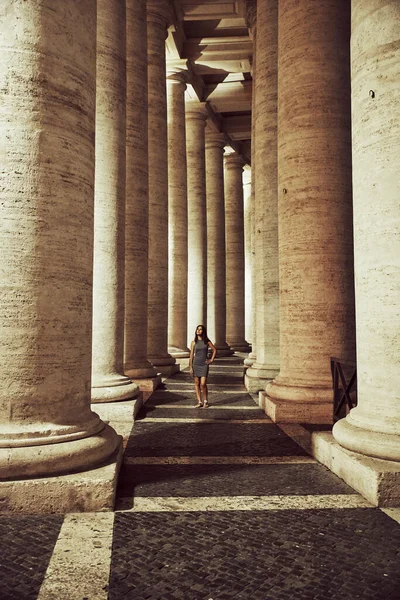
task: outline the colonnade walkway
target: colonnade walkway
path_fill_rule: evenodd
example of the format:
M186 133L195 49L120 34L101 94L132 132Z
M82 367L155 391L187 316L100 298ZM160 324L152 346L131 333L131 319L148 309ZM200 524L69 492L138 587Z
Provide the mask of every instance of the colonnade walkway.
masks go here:
M394 599L400 596L400 529L395 512L375 508L309 455L306 450L311 428L296 425L279 427L269 420L244 388L242 358L235 356L216 360L209 372L209 408L194 408L196 402L192 379L188 372L182 372L165 381L142 408L127 440L114 513L100 513L36 516L0 516L0 599L137 600L261 600L310 599L315 600Z

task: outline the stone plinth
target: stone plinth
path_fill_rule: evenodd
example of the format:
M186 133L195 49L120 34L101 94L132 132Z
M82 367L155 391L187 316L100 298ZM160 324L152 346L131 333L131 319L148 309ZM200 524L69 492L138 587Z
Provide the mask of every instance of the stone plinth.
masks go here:
M265 389L277 412L281 403L285 414L289 401L295 415L298 410L296 403L303 403L303 413L307 422L314 422L318 404L325 405L333 400L330 366L330 355L354 360L354 314L350 111L349 40L350 6L347 1L324 0L315 5L289 0L279 7L278 76L278 193L279 239L280 329L280 373ZM258 12L258 36L260 24Z
M0 192L2 240L0 319L0 479L17 479L54 476L62 473L85 471L107 463L120 446L122 440L90 408L92 314L95 102L96 44L96 1L88 0L73 4L44 2L29 3L4 0L1 11L0 78L4 94L0 116L0 135L4 160ZM32 506L31 498L21 493L18 500L23 509L28 512ZM8 482L9 499L21 484ZM110 467L114 479L118 463L113 461Z

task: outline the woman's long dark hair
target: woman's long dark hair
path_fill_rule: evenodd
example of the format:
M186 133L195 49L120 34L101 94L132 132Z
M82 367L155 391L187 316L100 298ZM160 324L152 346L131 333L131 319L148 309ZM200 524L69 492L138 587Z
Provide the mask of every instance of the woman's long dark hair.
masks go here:
M194 337L194 342L196 342L198 337L196 332L198 327L202 327L203 330L201 338L205 344L208 344L209 340L208 336L207 335L207 331L205 326L201 324L200 324L196 326Z

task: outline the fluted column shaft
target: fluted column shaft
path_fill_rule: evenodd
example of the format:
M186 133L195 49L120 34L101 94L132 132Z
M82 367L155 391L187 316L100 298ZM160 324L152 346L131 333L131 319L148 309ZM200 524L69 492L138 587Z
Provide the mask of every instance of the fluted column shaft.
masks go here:
M118 0L97 0L97 36L95 181L93 302L92 379L92 402L104 402L132 398L138 395L140 389L123 374L124 314L124 241L125 195L126 71L125 9Z
M125 374L142 384L141 380L155 377L156 372L147 359L147 319L148 297L148 216L149 209L148 172L148 114L147 109L148 97L147 74L147 29L146 0L126 0L126 45L127 51L126 64L126 185L125 236L125 349L124 354Z
M92 315L95 93L96 47L96 1L86 0L68 5L60 0L37 3L4 0L1 11L0 82L3 93L0 127L3 157L0 192L2 210L1 230L0 355L0 477L20 478L87 469L109 458L121 439L90 410Z
M248 342L252 342L252 289L251 285L252 275L252 263L253 265L251 248L252 234L252 225L253 225L251 213L252 208L251 203L251 168L244 169L243 176L243 188L244 210L244 243L245 265L245 338Z
M149 184L149 244L148 333L147 347L149 360L161 373L170 374L175 361L167 352L168 322L168 148L165 43L169 21L169 2L165 0L149 0L147 4L148 48L148 116Z
M399 191L400 109L398 86L400 75L400 4L392 0L355 0L352 4L351 67L352 95L353 179L356 314L357 318L357 386L358 406L334 426L333 433L337 441L347 449L363 454L392 461L400 461L400 217Z
M275 382L267 385L267 395L275 400L273 418L324 422L332 417L332 387L330 365L330 356L351 357L354 351L354 323L350 127L349 32L349 1L323 0L317 7L291 0L279 4L278 130L279 194L280 323L281 371ZM303 408L291 404L286 401L303 402Z
M254 83L255 90L254 125L256 140L254 148L254 158L256 173L254 180L255 260L255 291L257 342L257 357L250 369L245 374L249 380L248 387L253 391L264 389L267 382L279 373L279 281L278 236L277 143L277 69L278 23L278 0L268 0L257 5L257 36L256 41L257 71Z
M225 220L224 197L224 168L223 157L226 138L225 134L206 132L206 185L207 207L207 324L208 335L215 345L219 356L225 356L233 353L226 342L226 276L225 253Z
M187 171L186 160L185 100L184 95L186 87L186 74L173 72L167 78L168 122L168 200L169 222L169 269L168 336L168 346L172 355L181 357L188 356L187 335L188 237Z
M236 351L245 352L249 350L249 346L244 337L245 316L244 297L244 217L243 194L243 170L244 162L241 156L235 153L225 156L225 219L226 241L226 333L227 343Z
M207 272L207 247L206 224L206 185L205 162L205 126L207 115L207 111L204 103L187 102L186 107L187 159L188 219L188 342L194 338L195 327L199 324L206 324L207 314L206 300Z

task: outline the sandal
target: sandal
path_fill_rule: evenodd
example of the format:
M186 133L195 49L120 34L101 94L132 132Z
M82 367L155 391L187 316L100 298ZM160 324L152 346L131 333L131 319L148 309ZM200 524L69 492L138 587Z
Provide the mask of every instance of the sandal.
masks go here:
M209 405L208 401L205 401L203 406L204 408L208 408L209 406Z
M203 407L203 404L202 403L198 403L198 404L193 407L195 408L199 408Z

